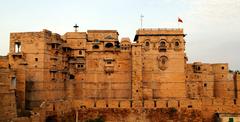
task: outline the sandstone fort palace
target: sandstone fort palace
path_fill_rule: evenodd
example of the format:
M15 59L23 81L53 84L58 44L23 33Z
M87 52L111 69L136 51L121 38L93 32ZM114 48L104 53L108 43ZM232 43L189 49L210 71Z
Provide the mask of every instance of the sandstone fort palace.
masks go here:
M105 121L135 122L170 121L211 121L215 120L228 121L240 121L240 75L236 72L229 72L228 63L214 63L214 64L198 62L188 63L188 58L185 51L186 35L182 29L178 28L174 29L156 28L143 28L137 30L133 41L128 38L123 38L119 40L117 30L89 30L86 32L68 32L63 35L60 35L47 30L36 32L19 32L10 34L10 44L8 56L0 56L0 121L38 122L47 121L85 121L98 118Z

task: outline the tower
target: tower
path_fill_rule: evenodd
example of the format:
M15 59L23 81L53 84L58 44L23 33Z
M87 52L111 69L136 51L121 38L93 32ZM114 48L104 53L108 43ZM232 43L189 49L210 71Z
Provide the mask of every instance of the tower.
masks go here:
M139 82L135 84L142 84L143 99L148 99L171 98L178 98L185 97L185 85L184 58L185 42L184 38L185 34L183 33L183 29L138 29L134 41L142 48L139 48L139 54L141 55L141 59L138 59L138 63L136 64L133 63L133 68L137 66L134 65L141 65L141 68L137 68L137 72L142 73L137 77L140 77L138 81L133 78L132 82ZM134 57L134 52L132 52L132 53ZM134 93L134 87L133 91Z

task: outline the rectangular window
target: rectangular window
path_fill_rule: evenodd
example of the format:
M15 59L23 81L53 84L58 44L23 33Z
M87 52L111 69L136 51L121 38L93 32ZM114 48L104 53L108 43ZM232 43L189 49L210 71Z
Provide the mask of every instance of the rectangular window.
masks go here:
M52 48L55 49L55 44L52 44Z
M56 72L50 72L51 79L54 80L56 79Z
M11 89L16 89L16 77L12 77L11 82Z
M17 53L21 52L21 42L15 42L14 49L15 53Z
M82 50L80 50L79 53L79 55L82 55Z
M233 118L229 118L229 122L234 122L234 119Z

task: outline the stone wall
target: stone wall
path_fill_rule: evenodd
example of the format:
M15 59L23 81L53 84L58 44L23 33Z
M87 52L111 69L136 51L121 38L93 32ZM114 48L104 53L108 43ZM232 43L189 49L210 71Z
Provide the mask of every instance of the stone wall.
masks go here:
M20 111L24 111L25 108L29 109L33 109L35 107L39 107L43 101L49 101L62 99L65 97L64 88L64 84L62 72L63 67L62 62L63 56L61 47L58 44L63 42L59 35L47 30L44 30L40 32L10 33L10 44L9 61L10 67L16 71L17 89L16 88L17 99L17 106Z
M0 57L0 100L0 121L6 121L11 119L17 117L16 100L15 91L16 87L16 83L14 79L15 78L14 71L8 68L8 63L7 63L8 58L6 57Z
M78 120L81 121L97 120L102 121L111 122L115 121L124 122L131 122L135 121L140 122L148 122L167 121L186 121L197 122L202 121L202 118L201 111L194 109L182 109L178 110L174 108L148 109L150 108L144 109L117 109L105 108L101 108L99 109L82 109L78 110Z
M36 32L10 33L10 51L8 56L0 57L0 88L0 96L5 100L0 102L1 111L0 118L9 119L15 118L12 121L44 121L54 119L61 121L66 121L68 117L74 122L74 117L78 116L79 120L102 119L109 121L119 120L120 121L125 121L121 118L126 118L126 121L174 121L178 120L183 121L208 121L213 119L214 113L231 112L239 113L240 79L240 75L228 72L228 64L224 63L214 64L209 64L198 62L187 64L186 62L184 33L182 29L138 29L134 41L136 42L132 44L129 38L123 38L120 43L118 39L118 32L115 30L90 30L86 32L69 32L62 36L47 30ZM16 117L21 115L26 117ZM28 115L24 114L28 111Z
M182 98L186 97L185 80L185 73L184 68L185 64L184 55L185 44L184 35L182 30L175 29L171 30L171 29L167 30L155 29L157 30L151 29L138 29L135 38L137 44L142 46L142 56L141 54L142 61L142 65L143 71L142 70L143 87L144 96L146 93L146 99L172 98L173 97L179 98L182 97ZM174 92L176 90L179 92Z

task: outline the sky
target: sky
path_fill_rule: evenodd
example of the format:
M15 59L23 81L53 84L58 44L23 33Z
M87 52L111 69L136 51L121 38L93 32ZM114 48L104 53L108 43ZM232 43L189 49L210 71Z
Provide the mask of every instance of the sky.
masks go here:
M79 25L79 31L84 31L92 29L109 29L118 30L119 34L119 40L123 37L129 37L133 40L136 31L140 26L140 16L143 15L143 28L176 28L180 27L184 29L186 43L186 52L190 63L193 62L216 63L228 63L231 70L240 70L240 0L23 0L0 0L0 55L7 55L9 48L9 36L10 32L25 32L40 31L43 29L48 29L55 33L63 34L66 32L74 31L73 27L74 23ZM182 19L183 23L179 25L177 21L178 16Z

